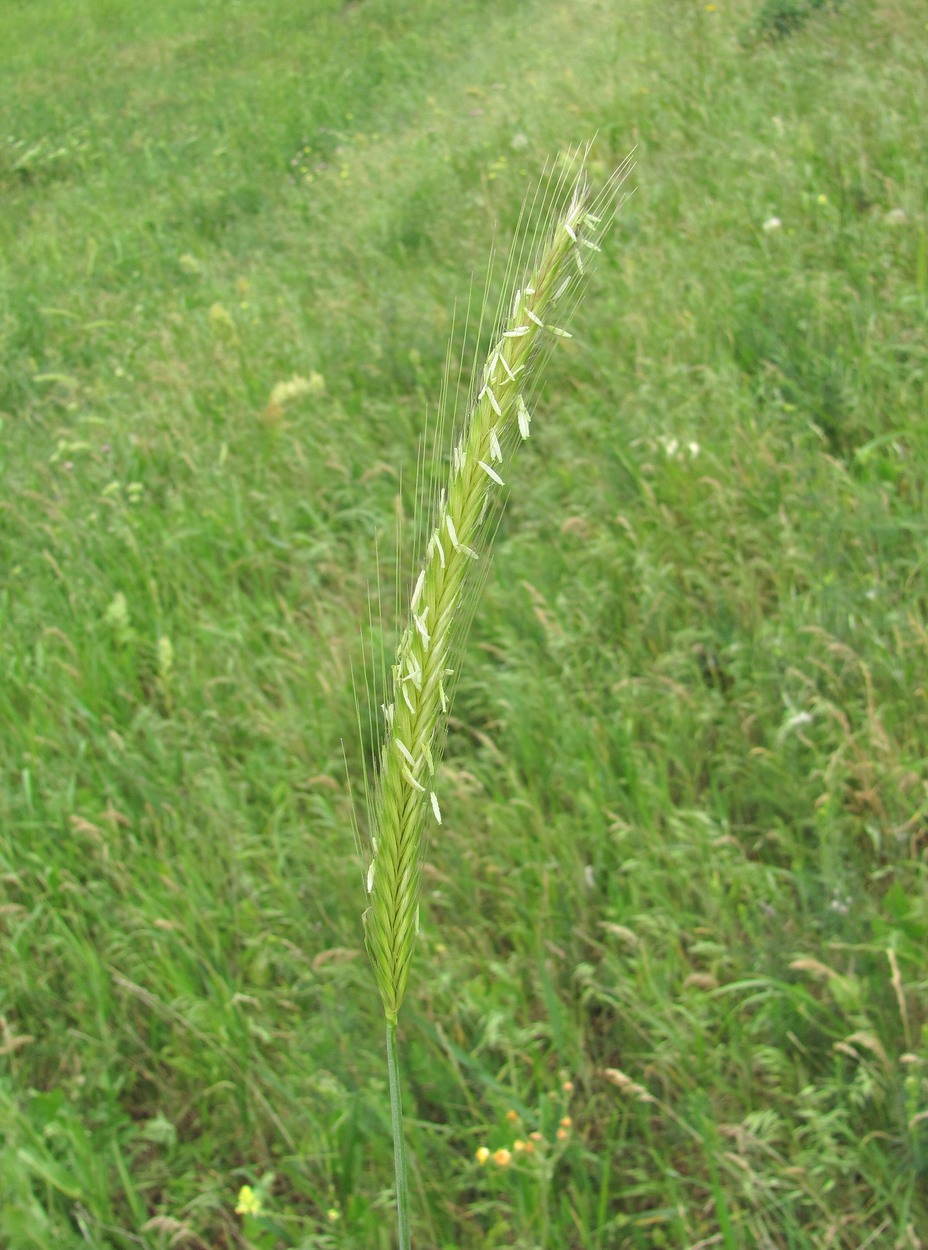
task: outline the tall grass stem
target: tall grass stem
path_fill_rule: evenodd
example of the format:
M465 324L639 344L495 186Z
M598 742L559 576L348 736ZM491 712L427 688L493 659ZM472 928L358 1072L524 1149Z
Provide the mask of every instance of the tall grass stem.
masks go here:
M407 1168L397 1041L397 1024L389 1020L386 1027L388 1071L395 1170L398 1235L399 1250L410 1250L409 1209Z
M422 857L430 826L443 822L435 786L462 645L488 561L493 527L507 460L530 435L532 401L544 361L555 343L572 335L563 327L581 296L588 270L616 210L616 192L630 166L625 162L598 197L593 197L582 166L585 153L574 153L528 206L540 210L543 233L529 242L530 260L523 270L524 250L517 244L510 256L506 278L522 275L522 283L497 314L495 342L474 379L472 401L464 423L450 449L450 473L433 503L435 515L409 605L409 619L395 658L383 708L385 729L375 786L368 793L371 836L364 881L369 904L364 914L365 938L385 1012L399 1247L410 1248L408 1181L397 1045L397 1024L418 931Z

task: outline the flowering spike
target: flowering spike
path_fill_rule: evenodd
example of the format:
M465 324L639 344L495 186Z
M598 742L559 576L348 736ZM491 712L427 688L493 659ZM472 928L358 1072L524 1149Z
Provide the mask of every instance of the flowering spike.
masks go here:
M441 812L433 785L450 711L449 685L479 579L469 572L491 531L495 486L502 486L503 447L529 437L531 416L524 396L534 394L550 340L570 335L557 325L556 302L576 284L575 272L584 273L581 252L594 253L605 227L596 217L592 199L582 177L553 231L546 234L532 270L515 293L485 364L475 371L474 401L452 448L450 479L438 496L435 525L425 545L426 558L413 586L408 622L399 647L384 707L386 730L378 768L372 814L372 849L366 880L369 902L365 915L365 939L389 1025L395 1026L406 988L418 922L423 847L430 816L441 825ZM510 1163L510 1151L499 1150L493 1158L502 1168Z

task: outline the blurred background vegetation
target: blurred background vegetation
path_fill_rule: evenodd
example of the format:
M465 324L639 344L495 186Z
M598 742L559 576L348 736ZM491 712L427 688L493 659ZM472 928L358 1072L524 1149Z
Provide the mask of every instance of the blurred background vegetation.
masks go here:
M636 192L619 216L569 343L555 353L475 622L439 787L445 822L429 853L420 948L403 1020L416 1245L420 1247L922 1249L928 1245L928 569L926 380L928 28L923 0L661 0L333 1L3 1L0 121L0 1243L9 1250L143 1247L376 1248L392 1245L392 1177L380 1007L365 960L342 742L355 780L362 769L350 675L363 661L369 587L380 574L392 605L396 538L412 537L416 448L439 393L446 346L494 245L506 254L526 189L552 154L595 136L590 170L600 180L637 144ZM479 345L471 329L453 336L452 367ZM390 647L397 624L388 610L372 629Z

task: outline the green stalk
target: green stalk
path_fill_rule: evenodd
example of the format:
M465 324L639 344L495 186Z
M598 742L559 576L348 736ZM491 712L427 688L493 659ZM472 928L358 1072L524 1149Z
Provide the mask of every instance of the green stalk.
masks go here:
M409 1209L408 1182L397 1042L397 1027L395 1022L388 1022L386 1030L389 1085L396 1185L396 1195L399 1250L410 1250Z

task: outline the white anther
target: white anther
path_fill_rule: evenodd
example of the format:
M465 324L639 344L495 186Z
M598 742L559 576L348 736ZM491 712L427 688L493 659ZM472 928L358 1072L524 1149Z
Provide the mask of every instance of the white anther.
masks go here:
M405 661L409 670L402 678L402 682L411 681L417 689L421 688L422 670L415 656L411 655L407 655Z
M411 603L411 611L415 613L424 587L425 575L425 569L420 571L413 593Z
M432 808L436 821L439 825L442 824L442 817L437 797L433 790L430 794L430 800Z
M503 458L496 427L494 425L489 434L489 442L490 458L495 461L501 462Z
M531 417L522 395L518 397L517 414L517 419L519 432L523 440L529 438Z
M483 461L478 461L479 466L487 475L492 481L501 486L505 485L504 481L492 467Z
M415 762L412 755L408 749L399 738L394 738L394 742L400 754L410 767L414 766Z
M425 793L425 788L413 775L409 767L404 765L402 772L407 781L417 790L422 793Z
M510 330L504 331L504 337L513 338L522 337L530 332L530 327L526 325L524 326L520 326Z

